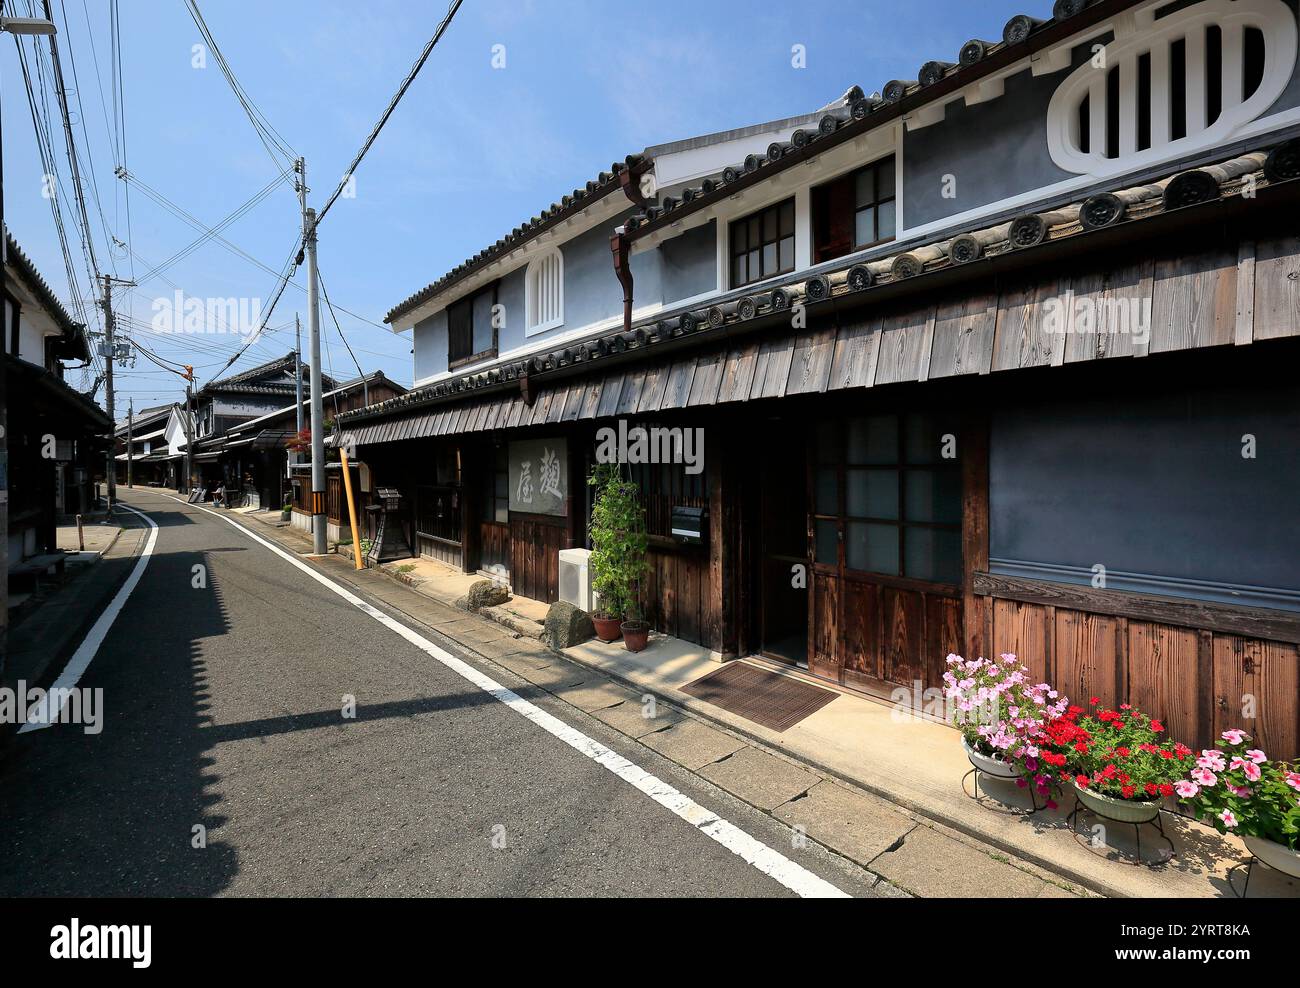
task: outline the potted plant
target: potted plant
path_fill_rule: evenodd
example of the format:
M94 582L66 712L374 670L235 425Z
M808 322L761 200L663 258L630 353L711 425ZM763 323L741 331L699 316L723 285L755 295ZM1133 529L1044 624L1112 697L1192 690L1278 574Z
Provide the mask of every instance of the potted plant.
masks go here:
M291 520L292 514L292 502L286 502L282 508L281 520L287 522Z
M1237 833L1254 856L1269 866L1290 876L1300 878L1300 772L1294 764L1270 761L1261 749L1248 747L1251 738L1240 729L1224 731L1215 748L1202 751L1188 777L1175 784L1176 792L1198 817L1212 824L1221 833Z
M1073 786L1083 806L1111 820L1137 824L1157 819L1162 799L1174 795L1174 783L1182 774L1192 751L1185 746L1160 737L1165 726L1129 704L1122 704L1117 711L1101 707L1099 698L1092 697L1089 710L1072 704L1063 716L1045 724L1042 760L1058 773L1060 780Z
M1033 684L1028 669L1022 665L1014 654L1006 653L996 662L982 658L967 660L956 654L948 655L943 690L949 718L960 730L964 749L970 761L980 772L992 777L1016 780L1021 788L1032 784L1039 794L1048 798L1052 783L1052 774L1043 768L1039 758L1044 726L1049 720L1063 715L1068 701L1047 684ZM1048 806L1053 809L1056 805L1049 797Z
M634 652L644 647L648 627L640 620L638 590L646 565L647 538L636 484L623 477L618 464L597 464L588 482L595 490L590 529L592 548L590 559L592 587L598 601L596 612L592 616L598 638L607 642L615 641L627 629L636 637L627 644Z

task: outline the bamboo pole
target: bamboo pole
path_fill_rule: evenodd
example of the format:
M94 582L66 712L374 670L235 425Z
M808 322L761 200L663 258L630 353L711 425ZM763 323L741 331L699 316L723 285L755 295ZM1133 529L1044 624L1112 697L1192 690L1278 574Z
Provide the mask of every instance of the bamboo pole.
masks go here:
M354 555L355 569L360 570L364 568L363 555L358 534L357 517L346 447L339 445L342 472L349 514Z

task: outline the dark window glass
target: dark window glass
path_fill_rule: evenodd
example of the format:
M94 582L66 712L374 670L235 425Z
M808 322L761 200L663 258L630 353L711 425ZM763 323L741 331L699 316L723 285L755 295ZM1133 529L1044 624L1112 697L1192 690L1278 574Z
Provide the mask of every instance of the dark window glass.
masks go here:
M749 217L733 222L730 227L731 287L739 287L794 270L794 205L792 199L764 209Z
M492 322L492 311L497 301L497 284L495 283L470 296L452 303L448 308L448 361L449 369L497 355L497 331Z
M837 566L837 542L843 538L845 569L955 585L961 581L961 477L954 447L944 441L951 434L927 415L887 413L820 424L817 430L813 512L817 563Z

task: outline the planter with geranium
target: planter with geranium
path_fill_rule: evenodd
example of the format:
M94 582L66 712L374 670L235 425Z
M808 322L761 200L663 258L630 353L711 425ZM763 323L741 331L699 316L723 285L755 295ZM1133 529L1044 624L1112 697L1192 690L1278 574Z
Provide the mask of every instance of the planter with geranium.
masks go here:
M644 647L649 628L641 618L639 591L646 568L647 540L643 511L636 484L624 478L618 464L598 464L588 481L595 491L590 528L592 548L590 559L592 586L598 602L596 611L592 616L598 637L607 642L616 640L620 634L633 636L626 641L630 650L638 651Z
M1073 786L1082 805L1099 815L1122 823L1141 824L1158 819L1162 799L1174 795L1174 784L1184 773L1192 753L1187 747L1162 737L1164 725L1127 703L1116 710L1104 709L1095 696L1087 709L1071 705L1063 716L1046 724L1042 758L1063 782Z
M1250 746L1251 737L1239 729L1224 731L1214 749L1202 750L1187 778L1174 785L1178 795L1196 816L1209 822L1221 833L1237 833L1255 857L1287 875L1300 878L1300 769L1294 764L1270 760L1262 750Z
M943 690L949 718L961 732L963 747L972 765L980 772L991 777L1015 780L1020 787L1032 786L1037 794L1048 798L1048 808L1056 807L1050 796L1053 778L1041 765L1039 747L1044 726L1050 720L1063 715L1067 701L1047 684L1032 684L1029 671L1010 653L1001 655L998 662L982 659L967 660L953 653L948 656Z

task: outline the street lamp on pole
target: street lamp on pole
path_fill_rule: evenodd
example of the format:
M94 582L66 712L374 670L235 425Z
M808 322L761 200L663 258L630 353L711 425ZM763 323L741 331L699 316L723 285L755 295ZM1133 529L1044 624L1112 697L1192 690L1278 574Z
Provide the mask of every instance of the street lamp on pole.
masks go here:
M52 21L39 18L21 17L7 17L0 14L0 31L6 32L18 35L53 35L57 33L57 28Z

